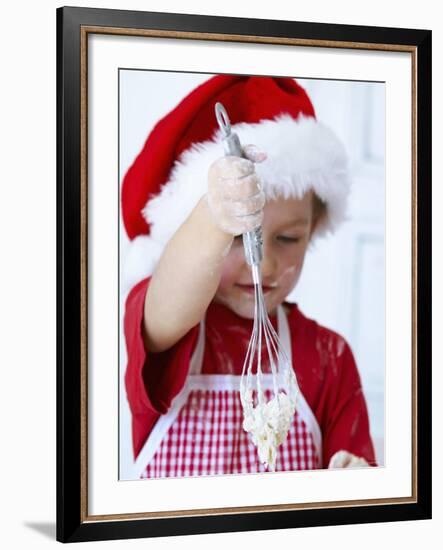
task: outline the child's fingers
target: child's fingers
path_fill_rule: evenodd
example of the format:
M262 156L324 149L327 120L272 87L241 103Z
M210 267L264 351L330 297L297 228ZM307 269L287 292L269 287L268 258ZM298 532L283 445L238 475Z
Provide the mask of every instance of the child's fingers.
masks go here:
M264 192L260 192L244 201L234 201L229 204L229 214L236 217L244 217L249 216L255 214L259 212L263 209L265 202Z
M209 173L210 179L216 178L220 179L241 178L249 175L255 171L253 162L245 158L230 156L226 156L218 159L210 166Z
M365 459L357 456L344 450L340 450L334 454L331 458L329 463L328 468L350 468L355 467L370 466Z
M257 228L262 224L263 218L263 211L260 211L256 213L247 217L243 222L241 233L252 231Z
M253 162L257 163L262 162L267 159L267 153L255 145L253 144L249 144L244 146L243 147L243 152L246 158Z
M252 231L258 227L262 224L263 217L263 213L264 212L260 211L253 214L238 218L236 220L232 221L227 224L230 233L234 235L238 235L242 234L246 232Z
M228 200L240 200L255 196L261 189L260 179L255 172L241 179L235 178L230 178L222 181L219 190L222 197Z
M255 171L254 163L249 159L231 156L225 156L214 161L210 167L208 177L208 204L216 223L224 231L230 234L237 235L254 229L260 225L263 218L263 210L265 202L265 195L261 188L260 180ZM256 158L255 151L251 153L252 147L246 149Z
M221 229L227 233L233 235L239 235L248 231L252 231L262 223L263 215L263 210L259 209L258 211L252 212L255 208L250 208L251 213L247 213L248 209L240 206L237 210L243 213L242 215L235 215L231 212L226 212L224 205L217 202L213 202L211 197L208 195L208 204L214 216L214 220Z

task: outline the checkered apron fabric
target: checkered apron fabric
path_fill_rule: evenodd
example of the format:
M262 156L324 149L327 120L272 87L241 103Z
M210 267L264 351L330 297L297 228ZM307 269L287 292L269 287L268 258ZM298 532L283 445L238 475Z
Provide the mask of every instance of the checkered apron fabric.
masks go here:
M250 434L242 429L243 415L239 392L234 390L192 389L176 420L172 424L153 457L140 478L183 477L225 474L256 473L268 471L266 467L259 462L257 450L251 440ZM312 435L300 415L296 412L286 441L278 449L275 471L306 470L320 468L319 458ZM273 395L271 390L265 390L266 400L270 399Z
M197 346L191 359L190 372L184 388L174 401L169 412L158 420L135 464L136 477L143 478L184 477L211 475L267 472L267 468L259 462L257 450L251 439L251 435L243 430L243 412L240 399L240 376L214 374L201 374L204 348L205 326L202 320ZM321 468L321 432L314 415L301 392L297 397L297 408L286 441L277 448L276 471L307 470ZM292 358L289 328L286 316L281 306L277 310L279 336L288 356ZM267 401L273 397L272 374L262 374L262 385Z

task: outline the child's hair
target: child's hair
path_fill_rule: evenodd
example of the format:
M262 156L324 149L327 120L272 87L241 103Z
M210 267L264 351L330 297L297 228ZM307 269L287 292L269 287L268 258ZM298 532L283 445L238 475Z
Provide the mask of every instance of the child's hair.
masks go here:
M313 226L315 226L320 219L324 218L327 214L327 205L314 191L313 196Z

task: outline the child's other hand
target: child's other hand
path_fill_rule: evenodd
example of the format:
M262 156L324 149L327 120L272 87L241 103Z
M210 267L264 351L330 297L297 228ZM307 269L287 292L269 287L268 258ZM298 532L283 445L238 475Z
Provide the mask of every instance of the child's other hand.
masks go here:
M329 463L328 468L343 468L364 467L369 466L368 462L363 458L355 455L349 452L344 450L340 450L334 454L331 458Z
M208 175L208 204L215 223L222 231L235 236L255 229L261 224L263 216L263 208L265 204L265 195L261 188L260 181L255 171L254 162L261 162L266 159L266 154L253 145L243 146L244 155L248 158L241 158L233 156L228 156L217 159L210 167Z

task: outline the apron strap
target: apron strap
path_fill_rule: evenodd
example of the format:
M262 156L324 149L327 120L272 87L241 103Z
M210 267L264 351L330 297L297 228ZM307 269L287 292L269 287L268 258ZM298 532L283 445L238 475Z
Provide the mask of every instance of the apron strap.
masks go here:
M322 452L322 436L320 427L316 418L300 389L299 390L296 405L297 411L312 434L319 458L321 468ZM291 339L288 320L286 315L282 306L280 305L277 309L278 332L280 341L288 356L294 362L292 351Z
M282 305L277 306L277 322L278 334L280 342L284 349L286 353L288 358L292 360L292 348L289 327L286 314Z
M205 339L205 318L203 318L199 325L199 333L197 343L191 359L189 371L189 375L196 375L201 373L202 369L204 355Z

